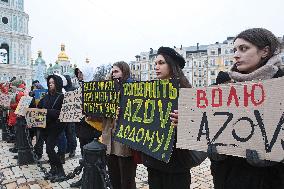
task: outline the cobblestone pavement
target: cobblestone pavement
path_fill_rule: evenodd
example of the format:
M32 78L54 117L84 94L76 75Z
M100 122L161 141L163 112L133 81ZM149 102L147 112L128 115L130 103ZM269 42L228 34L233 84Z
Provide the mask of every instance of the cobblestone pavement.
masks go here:
M78 180L81 176L77 176L73 179L66 181L58 183L52 183L43 179L43 174L37 165L31 165L17 166L17 160L13 158L15 154L9 152L9 148L13 148L13 144L4 142L0 140L0 189L53 189L70 188L70 184ZM210 171L210 162L211 161L207 160L199 166L192 169L192 182L191 189L206 189L213 188L211 172ZM136 182L137 188L142 189L148 189L147 178L147 172L146 168L142 165L138 165L137 170L136 178ZM76 156L73 158L66 158L66 162L64 165L64 169L66 173L71 173L75 166L79 166L80 150L77 146ZM48 159L46 153L41 160L42 161L46 162ZM49 168L48 163L43 163L44 167ZM1 140L1 134L0 137Z

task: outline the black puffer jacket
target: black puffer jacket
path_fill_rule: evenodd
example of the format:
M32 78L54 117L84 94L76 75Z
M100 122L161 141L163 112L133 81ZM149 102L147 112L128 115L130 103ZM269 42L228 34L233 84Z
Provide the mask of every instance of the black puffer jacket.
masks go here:
M43 99L41 99L38 105L38 108L43 109L47 109L47 123L46 127L47 131L51 131L55 129L60 129L58 130L64 129L65 123L61 123L59 119L58 119L63 102L64 96L62 93L62 88L63 84L62 80L59 76L55 75L51 75L47 77L47 82L52 78L54 79L56 88L56 93L54 94L50 94L52 93L48 92ZM48 86L48 91L49 89L49 84Z
M284 189L284 164L275 162L271 163L267 162L267 166L263 167L255 166L252 165L244 158L237 157L228 155L224 160L218 161L211 159L211 172L213 176L214 186L215 189ZM273 78L284 77L284 71L279 70L274 76Z

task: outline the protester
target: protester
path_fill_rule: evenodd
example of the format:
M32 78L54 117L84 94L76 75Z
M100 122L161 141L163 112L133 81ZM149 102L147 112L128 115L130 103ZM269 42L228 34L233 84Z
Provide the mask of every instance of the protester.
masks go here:
M65 129L60 135L58 139L58 145L57 143L58 149L58 154L62 163L64 164L65 162L65 154L68 153L69 153L69 157L73 157L75 156L75 152L77 145L75 127L75 123L71 123L66 123L66 125ZM68 75L64 75L64 79L66 80L66 84L62 87L65 91L66 92L72 91L76 89L72 84L71 77Z
M11 92L15 94L11 100L10 105L10 109L9 111L7 125L8 123L9 134L7 138L7 142L15 142L15 127L17 120L17 116L15 113L15 111L20 101L21 97L25 96L26 84L23 80L16 80L16 76L11 79L10 88ZM17 158L16 156L15 158Z
M75 130L76 128L76 134L79 139L80 146L82 158L83 156L83 146L93 141L95 137L96 138L100 138L99 137L101 134L101 132L100 132L90 125L85 121L85 118L83 118L80 123L76 123ZM82 69L76 68L75 71L75 75L77 78L79 82L80 88L81 86L83 81L91 81L92 79L92 77L90 77L91 73L85 74L89 76L88 77L85 77L83 72L86 72L86 69ZM82 177L80 180L70 185L72 187L80 187L82 184Z
M68 123L66 128L65 130L65 134L67 141L67 146L66 153L69 153L69 157L71 158L75 156L76 147L77 147L76 133L75 128L76 126L74 122L70 122L72 123ZM67 85L64 88L66 92L73 91L76 89L72 84L71 77L68 75L64 75L67 81Z
M102 141L107 147L107 162L110 180L114 189L136 189L135 177L136 175L136 165L133 160L132 151L130 148L125 145L113 140L116 124L116 120L112 118L105 118L103 121ZM117 80L121 84L128 82L132 82L132 79L130 79L130 70L129 66L126 62L120 61L122 62L117 62L113 64L112 69L112 73L111 78Z
M283 163L274 162L265 160L260 160L259 161L257 151L247 148L247 157L243 158L234 156L216 155L217 151L216 148L210 150L211 164L211 168L215 189L279 189L284 188L284 167ZM230 80L237 82L243 82L255 80L265 80L273 78L282 77L284 72L279 69L282 63L281 58L277 55L280 51L280 44L277 38L268 30L261 28L253 28L244 31L237 35L237 36L234 40L234 56L235 62L231 69L228 73L230 77Z
M17 128L15 128L15 126L17 122L17 116L15 113L15 111L20 101L21 97L25 96L25 93L24 93L26 86L25 82L21 80L16 80L15 81L16 77L14 77L11 79L12 83L10 85L11 88L15 94L15 97L12 98L10 105L10 110L8 115L8 119L7 123L9 127L9 134L7 138L7 142L15 143L13 148L10 148L9 151L15 153L19 152L18 151L17 145L20 145L16 143ZM16 159L19 157L16 155L15 154L14 159Z
M43 149L44 141L42 137L41 132L42 128L29 128L29 135L31 142L35 136L36 138L36 142L34 146L34 152L38 160L42 158L43 153ZM29 107L32 108L36 108L37 106L35 96L35 90L37 90L44 89L44 88L40 83L38 80L36 80L32 82L31 90L29 94L33 99Z
M191 182L190 168L197 163L192 161L192 152L188 150L181 149L175 148L176 139L175 135L175 140L171 157L168 163L163 162L153 158L147 155L143 154L143 164L147 167L148 173L148 183L150 189L171 189L175 188L184 189L189 189ZM185 65L185 61L183 57L177 53L174 49L167 47L160 47L157 53L158 55L155 61L155 65L156 74L158 79L179 79L180 87L185 88L189 88L192 86L187 79L183 74L182 69ZM171 114L173 116L178 112L176 111Z
M55 147L57 143L58 138L61 133L65 128L65 123L60 123L59 116L63 101L64 97L62 93L62 89L63 83L62 79L56 75L50 75L47 79L48 92L43 99L41 99L38 105L38 108L47 109L46 124L46 128L41 131L44 140L46 144L46 151L48 155L49 161L51 168L49 172L45 175L45 179L54 180L59 179L66 176L62 164L58 155L55 151Z

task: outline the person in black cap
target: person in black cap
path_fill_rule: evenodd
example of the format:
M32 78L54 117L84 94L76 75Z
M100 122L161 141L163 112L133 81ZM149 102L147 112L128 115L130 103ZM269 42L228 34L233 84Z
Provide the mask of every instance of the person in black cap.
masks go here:
M143 153L143 164L147 167L148 173L148 179L149 189L171 189L175 188L182 189L189 189L191 182L190 168L193 167L191 155L192 151L181 149L176 148L174 143L172 155L168 163L163 162L153 158ZM173 49L168 47L161 47L158 49L157 56L155 62L155 67L157 79L179 79L180 87L185 88L191 88L191 85L187 79L184 75L182 69L185 65L185 59ZM173 114L178 113L175 111Z

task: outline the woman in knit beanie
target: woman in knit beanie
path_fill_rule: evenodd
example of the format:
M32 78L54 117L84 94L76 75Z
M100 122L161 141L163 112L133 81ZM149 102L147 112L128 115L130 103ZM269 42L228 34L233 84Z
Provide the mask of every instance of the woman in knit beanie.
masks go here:
M192 151L181 149L176 148L174 143L172 154L170 159L168 163L163 162L153 158L143 153L143 164L147 167L148 173L148 183L150 189L172 189L176 188L181 189L189 189L191 182L191 177L190 170L193 166L193 162L191 156ZM185 88L191 88L191 85L187 79L184 75L182 69L185 65L185 59L173 49L168 47L161 47L158 49L157 56L155 61L155 65L156 74L158 79L179 79L180 87Z

